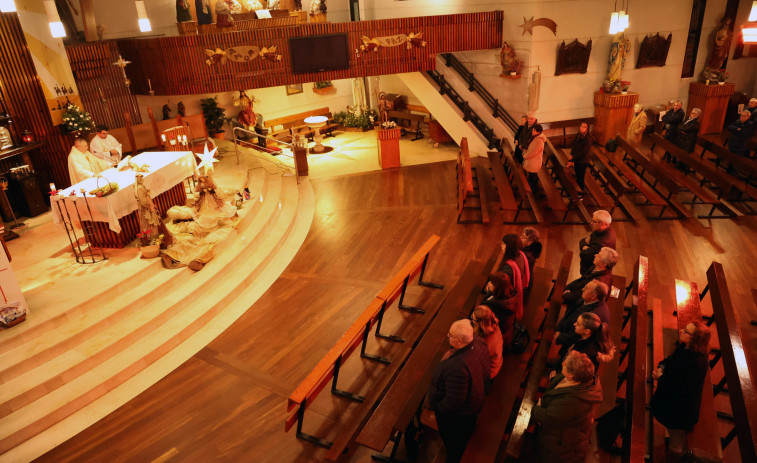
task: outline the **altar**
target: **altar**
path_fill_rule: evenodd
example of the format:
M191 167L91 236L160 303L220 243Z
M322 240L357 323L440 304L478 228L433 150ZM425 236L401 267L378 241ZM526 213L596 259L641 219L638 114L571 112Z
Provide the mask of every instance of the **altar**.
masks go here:
M65 221L73 223L80 222L84 230L89 229L88 238L93 245L101 247L123 247L136 238L139 228L136 212L138 206L134 192L135 173L132 169L120 171L111 167L94 178L87 179L60 192L52 198L51 205L55 224L63 226L62 213ZM146 152L132 158L132 162L138 166L145 165L149 166L149 172L143 172L144 184L150 191L156 207L162 217L173 206L186 204L186 194L183 181L192 175L197 167L193 152ZM99 198L88 193L109 183L117 182L118 190L108 195ZM87 193L85 199L82 190Z

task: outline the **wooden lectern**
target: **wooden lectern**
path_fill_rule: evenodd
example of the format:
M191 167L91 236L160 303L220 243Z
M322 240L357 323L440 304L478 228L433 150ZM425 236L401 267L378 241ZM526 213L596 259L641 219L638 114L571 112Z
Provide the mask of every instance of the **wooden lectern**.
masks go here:
M700 117L700 127L699 134L705 134L720 133L723 129L724 122L730 96L734 93L735 87L734 83L729 83L709 85L697 82L690 83L688 104L686 113L687 117L693 108L699 108L703 111Z
M400 167L400 158L399 141L402 132L400 127L394 127L396 128L385 129L377 128L376 131L378 142L378 160L382 169L386 169L396 167Z
M595 92L594 96L595 116L595 124L593 130L593 136L596 142L604 145L608 139L614 138L618 135L625 136L633 116L633 107L638 101L639 97L638 93L627 92L627 94L617 93L607 93Z

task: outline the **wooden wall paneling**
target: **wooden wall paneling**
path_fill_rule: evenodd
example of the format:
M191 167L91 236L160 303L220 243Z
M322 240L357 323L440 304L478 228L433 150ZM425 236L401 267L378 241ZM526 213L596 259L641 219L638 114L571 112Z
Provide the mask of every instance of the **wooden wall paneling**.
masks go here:
M431 70L435 68L435 53L479 49L498 48L501 43L503 12L491 12L339 23L304 24L294 27L267 28L190 36L166 37L118 40L118 48L124 58L133 62L127 69L135 93L148 94L148 77L156 94L171 95L221 92L281 85L394 73ZM350 69L298 74L291 73L291 58L288 47L288 38L346 32L348 39ZM276 46L283 60L272 62L262 57L247 63L230 63L207 66L205 51L252 45L264 47ZM362 44L360 37L364 35L372 37L411 33L423 32L428 46L421 48L401 46L380 49L378 53L361 53L359 58L354 52Z
M53 125L41 84L16 13L0 13L0 86L0 91L12 116L17 130L21 131L27 129L33 132L35 138L47 144L31 155L36 170L39 174L42 185L53 182L60 187L68 186L69 182L67 166L67 155L70 149L65 138L60 133L59 129Z

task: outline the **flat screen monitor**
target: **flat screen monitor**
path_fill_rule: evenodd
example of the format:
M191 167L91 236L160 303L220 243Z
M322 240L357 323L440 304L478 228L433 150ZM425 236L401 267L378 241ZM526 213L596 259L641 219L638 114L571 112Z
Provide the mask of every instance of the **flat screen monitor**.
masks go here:
M349 68L349 52L347 38L347 34L332 34L327 35L289 38L289 43L293 73L302 73L344 69Z

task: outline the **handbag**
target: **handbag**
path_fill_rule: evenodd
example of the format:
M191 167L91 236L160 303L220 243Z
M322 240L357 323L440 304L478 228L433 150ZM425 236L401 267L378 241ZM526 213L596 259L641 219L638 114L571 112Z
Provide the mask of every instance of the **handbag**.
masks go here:
M510 349L510 352L518 354L524 353L527 349L530 342L530 335L527 329L523 324L519 322L515 322L513 326L513 337Z
M608 139L606 143L605 148L608 152L612 152L614 153L617 149L617 143L616 141L613 137L612 139Z

